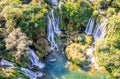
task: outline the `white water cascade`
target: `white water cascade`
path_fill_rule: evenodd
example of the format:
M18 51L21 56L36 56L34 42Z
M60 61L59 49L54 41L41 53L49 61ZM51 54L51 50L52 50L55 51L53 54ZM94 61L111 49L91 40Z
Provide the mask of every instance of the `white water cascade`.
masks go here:
M91 35L92 34L95 22L93 18L91 17L88 22L87 27L86 26L85 32L87 35Z
M26 68L21 67L20 70L21 72L28 76L29 76L30 79L37 79L39 77L40 79L43 75L43 73L39 72L34 72Z
M53 50L58 49L58 46L56 42L55 41L55 35L59 36L61 33L61 31L59 27L60 23L60 18L55 16L54 11L54 9L51 9L50 14L49 16L48 14L48 21L47 34L47 38L51 45L50 50ZM54 0L52 1L57 1L58 0ZM55 3L56 3L57 2L55 2Z
M94 40L97 40L99 38L104 38L107 33L108 29L108 27L105 27L105 25L107 20L108 19L104 18L102 23L100 25L98 24L95 29L93 33Z
M95 41L96 40L99 38L104 38L109 28L110 27L105 27L105 25L107 20L104 16L103 20L104 21L99 24L96 24L96 26L95 26L95 22L93 18L91 17L88 22L87 26L85 30L85 33L88 35L93 35ZM93 28L95 27L95 29Z
M38 70L34 71L36 72L32 71L32 67L33 69L35 65L36 66L40 69L44 68L45 66L46 65L42 63L39 58L35 53L34 50L30 49L30 54L29 58L32 64L33 65L29 65L29 69L27 68L20 67L20 69L19 67L15 67L14 64L14 63L8 61L3 59L0 60L0 66L3 67L4 67L8 70L9 69L18 69L18 71L19 71L24 74L26 75L31 79L37 79L39 77L40 79L43 75L43 73ZM3 68L3 69L4 69L5 68Z
M35 65L36 66L40 69L44 68L45 66L46 65L42 63L39 58L35 53L34 50L30 49L28 50L30 50L30 54L29 58L32 64L32 66L29 65L29 67L30 69L24 68L22 66L20 69L21 72L28 76L29 76L30 79L37 79L38 77L42 77L43 76L42 72L38 71L34 72L31 70L30 70L32 67L33 69Z
M88 57L87 61L92 63L90 64L93 66L95 66L93 67L99 71L100 71L100 68L96 61L96 58L94 56L94 47L90 47L92 48L88 48L86 53Z
M1 67L6 66L7 68L8 69L14 68L14 63L8 61L3 59L1 59L0 62L0 66L3 66Z
M36 66L40 68L41 69L45 67L45 64L44 64L40 61L38 56L35 54L34 50L30 49L30 56L29 57L32 64L32 66Z
M87 61L91 62L91 65L95 67L94 68L100 71L100 69L99 65L98 65L95 57L94 56L94 43L97 39L102 38L104 38L107 33L109 29L109 25L107 28L106 23L107 19L105 18L103 18L103 22L99 24L96 24L95 29L93 28L94 26L94 22L91 17L88 22L87 26L85 30L85 33L88 35L93 35L94 39L94 41L91 48L88 48L86 53L88 57Z

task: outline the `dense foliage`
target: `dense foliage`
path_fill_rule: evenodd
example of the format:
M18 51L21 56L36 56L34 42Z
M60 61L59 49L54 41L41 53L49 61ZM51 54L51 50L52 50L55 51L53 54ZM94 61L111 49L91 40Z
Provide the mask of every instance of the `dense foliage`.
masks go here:
M113 76L118 77L120 76L120 34L119 36L120 32L120 17L119 19L118 15L114 15L114 16L110 18L109 22L109 26L111 27L106 38L105 39L101 39L96 42L96 51L98 55L100 63L100 65L106 66L105 67Z
M98 60L97 60L100 66L101 67L113 76L113 78L120 78L120 0L64 0L62 3L62 0L59 0L60 4L58 9L57 7L55 11L56 16L60 16L60 26L63 31L63 36L61 35L63 41L67 47L66 50L66 55L67 57L71 62L80 66L82 66L86 64L86 49L90 47L92 43L92 36L87 37L84 33L86 26L90 17L93 17L95 21L95 24L99 23L103 18L104 17L106 17L107 21L105 26L103 27L108 27L110 28L105 38L103 39L98 39L95 43L95 54ZM50 3L49 0L1 0L0 3L0 58L3 58L14 62L18 65L16 66L22 66L20 65L26 66L25 63L21 62L21 60L28 57L29 51L29 46L32 45L35 49L36 50L38 55L41 57L47 53L48 53L49 48L49 44L46 38L47 38L46 34L47 20L47 15L49 14L49 10L52 8ZM8 71L13 75L9 77L17 78L16 76L23 76L25 75L21 74L15 70L11 70L13 71ZM0 78L6 79L4 78L9 78L8 76L6 77L5 74L7 72L0 71ZM62 78L64 79L73 73L73 78L75 78L74 76L78 75L78 73L74 72L73 72ZM91 76L90 78L96 78ZM86 79L89 77L85 77ZM1 66L0 69L1 71Z
M68 2L70 1L66 2L63 6L63 9L61 14L62 18L61 16L62 21L61 26L64 28L62 29L67 29L68 31L68 29L72 31L74 28L74 30L77 29L84 28L87 24L88 19L91 17L92 13L92 8L90 4L88 4L90 3L85 0L82 0L78 2Z
M28 38L29 39L34 42L37 43L37 40L41 38L41 37L45 37L45 29L47 25L46 20L47 19L45 15L46 15L47 11L46 7L48 6L44 3L44 5L39 6L36 2L28 4L23 5L22 3L21 5L21 1L17 0L12 1L10 0L4 0L6 1L1 1L1 14L0 16L1 20L0 24L1 22L1 28L2 36L6 36L10 34L15 29L19 27L22 31L23 32L25 33ZM11 42L13 41L12 39ZM8 39L10 39L9 37ZM7 29L4 29L5 28ZM2 30L3 29L5 30Z

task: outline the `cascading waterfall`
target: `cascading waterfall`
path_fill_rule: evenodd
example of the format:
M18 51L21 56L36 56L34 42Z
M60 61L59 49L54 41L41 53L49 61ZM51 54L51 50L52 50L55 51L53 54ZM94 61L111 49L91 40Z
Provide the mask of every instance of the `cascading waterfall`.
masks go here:
M50 14L49 16L48 14L48 21L47 34L47 38L51 45L50 50L53 50L58 49L58 46L56 42L55 41L55 34L56 36L57 34L58 38L61 33L61 31L59 27L60 23L60 19L58 15L58 17L55 17L54 10L55 9L51 9ZM55 5L56 3L56 1L58 0L52 0L55 1Z
M85 32L87 35L91 35L92 34L95 22L93 18L91 17L88 22L87 27L86 26Z
M44 68L45 66L45 64L44 64L40 61L38 56L35 54L34 50L30 49L28 50L30 50L30 54L29 58L32 64L32 66L29 65L29 66L30 69L24 68L22 67L21 66L20 71L28 76L29 76L30 79L37 79L37 77L42 77L43 75L40 71L32 72L34 71L30 70L32 67L33 69L35 65L36 66L40 69Z
M93 33L93 36L96 41L98 38L104 38L104 36L105 36L107 32L107 28L104 27L106 23L107 19L106 18L102 19L105 20L98 26L96 26L96 28Z
M90 47L92 48L88 48L86 53L88 57L87 61L92 63L90 64L93 65L95 69L99 70L100 71L99 65L98 65L94 56L94 47Z
M3 59L0 60L0 66L5 67L7 68L5 69L17 69L21 72L26 75L31 79L37 79L39 76L39 78L43 76L43 73L39 71L39 70L34 72L33 70L32 72L32 67L33 69L35 65L36 66L40 69L44 68L45 66L45 64L44 64L40 61L38 56L35 54L34 50L30 49L30 54L29 58L32 64L33 65L29 65L29 69L27 68L20 67L19 69L19 67L15 67L14 64L14 63L8 61Z
M0 67L1 65L2 67L5 66L9 69L14 68L14 63L8 61L3 59L1 59L0 63Z
M32 64L34 67L34 65L39 67L40 69L44 68L45 65L40 61L38 56L35 54L34 50L30 49L30 56L29 57Z
M85 33L88 35L93 35L94 39L94 41L91 48L88 48L87 52L86 53L88 57L87 61L91 62L91 65L93 65L95 69L99 70L100 72L100 68L96 61L95 57L94 56L94 43L97 39L102 38L104 38L108 31L109 27L105 27L105 25L107 20L108 19L104 18L102 23L100 24L96 24L95 29L93 29L94 25L94 22L92 18L90 18L88 22L87 26L85 30Z
M21 72L28 76L29 76L30 79L37 79L39 77L40 79L43 75L43 73L42 73L38 71L39 72L34 72L26 68L21 67L20 70Z

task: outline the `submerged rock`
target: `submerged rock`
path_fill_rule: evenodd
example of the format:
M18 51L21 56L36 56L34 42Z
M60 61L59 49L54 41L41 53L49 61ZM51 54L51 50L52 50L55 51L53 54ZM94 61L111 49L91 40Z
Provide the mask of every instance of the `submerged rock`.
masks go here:
M55 62L57 60L54 58L49 60L51 62Z

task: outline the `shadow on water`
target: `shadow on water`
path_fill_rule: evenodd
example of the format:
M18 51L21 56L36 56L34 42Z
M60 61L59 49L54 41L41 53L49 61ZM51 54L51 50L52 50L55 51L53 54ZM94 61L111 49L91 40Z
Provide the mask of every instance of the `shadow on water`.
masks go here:
M45 61L46 68L45 66L46 77L42 79L62 79L62 75L69 73L69 70L66 68L65 67L67 60L64 54L58 52L54 52L48 57L47 58ZM53 59L55 61L50 61Z

